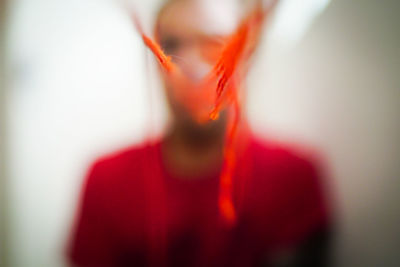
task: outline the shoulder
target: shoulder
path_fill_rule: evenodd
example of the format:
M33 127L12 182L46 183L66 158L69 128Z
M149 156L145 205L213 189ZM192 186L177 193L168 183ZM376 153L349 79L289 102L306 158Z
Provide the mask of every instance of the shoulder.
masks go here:
M132 145L118 149L98 157L90 166L87 172L86 182L88 185L105 186L111 186L114 184L119 184L127 179L133 180L131 176L138 176L151 155L155 149L155 145L149 145L144 143L142 144L138 144Z
M255 138L252 142L250 151L253 159L253 190L262 197L269 194L273 194L279 199L283 201L296 202L311 198L320 199L326 194L326 169L321 155L316 149L298 145L284 143L273 140L263 140L259 138Z
M103 169L102 170L111 168L112 169L123 167L127 165L135 165L135 162L140 161L146 154L146 153L150 151L152 147L146 144L136 144L132 145L118 149L102 155L97 158L92 164L92 168Z
M262 139L258 137L253 137L250 148L255 165L262 171L272 171L289 174L297 173L298 174L305 173L312 174L310 173L321 171L323 162L321 153L312 147L296 144L291 144L278 141L271 139Z

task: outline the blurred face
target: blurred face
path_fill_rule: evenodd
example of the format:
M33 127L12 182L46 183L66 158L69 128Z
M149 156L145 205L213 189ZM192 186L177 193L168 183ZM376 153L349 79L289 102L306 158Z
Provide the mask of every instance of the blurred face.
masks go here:
M178 0L169 2L161 11L158 18L156 28L156 36L164 51L168 55L172 57L173 62L179 66L185 76L195 82L201 80L211 69L216 62L222 50L224 38L234 31L237 25L238 20L237 9L232 0ZM189 117L185 111L183 105L176 100L169 92L168 87L174 86L165 81L168 99L175 121L186 123L194 123ZM194 90L188 87L187 90Z

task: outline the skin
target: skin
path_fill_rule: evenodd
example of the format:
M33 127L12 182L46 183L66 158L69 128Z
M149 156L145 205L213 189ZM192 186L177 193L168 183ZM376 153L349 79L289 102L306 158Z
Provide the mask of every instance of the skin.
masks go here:
M210 17L209 7L199 7L200 1L175 0L168 2L161 10L158 17L156 27L156 38L167 55L171 56L174 62L182 69L183 73L195 81L202 78L215 64L217 59L204 52L207 51L221 51L223 43L221 41L236 25L231 16L221 17ZM227 120L226 112L222 112L220 118L200 125L192 119L181 103L174 98L169 92L172 85L165 78L164 83L167 99L172 115L172 121L162 149L164 161L171 172L181 177L188 179L200 176L220 169L223 159L223 151ZM231 20L226 23L225 18ZM212 32L208 29L212 28Z

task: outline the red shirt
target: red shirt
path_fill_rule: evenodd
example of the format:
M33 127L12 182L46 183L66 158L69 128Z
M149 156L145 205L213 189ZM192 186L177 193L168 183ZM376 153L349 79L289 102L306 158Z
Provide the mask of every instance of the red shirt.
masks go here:
M70 261L78 266L256 266L277 251L291 248L304 240L316 230L326 226L328 222L328 211L319 175L315 166L312 162L297 155L290 150L271 143L264 143L252 140L245 150L238 158L234 179L233 200L238 213L238 219L235 227L226 227L221 219L217 204L219 189L218 172L194 179L184 179L172 176L164 166L161 155L161 143L136 147L131 147L100 159L91 168L86 178L76 222L68 252Z

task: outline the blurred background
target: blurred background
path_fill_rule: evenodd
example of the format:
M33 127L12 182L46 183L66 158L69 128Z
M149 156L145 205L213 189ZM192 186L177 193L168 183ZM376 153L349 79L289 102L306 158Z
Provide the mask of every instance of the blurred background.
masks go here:
M158 80L154 79L153 63L141 42L120 2L108 0L0 0L0 50L0 239L0 266L32 267L65 266L63 251L71 225L83 176L89 164L99 155L160 133L167 117ZM249 77L247 113L252 126L258 134L312 146L320 150L329 168L331 190L336 200L338 229L334 244L334 266L400 266L400 18L400 0L283 0L277 10L274 21L266 31ZM148 32L160 0L132 0Z

